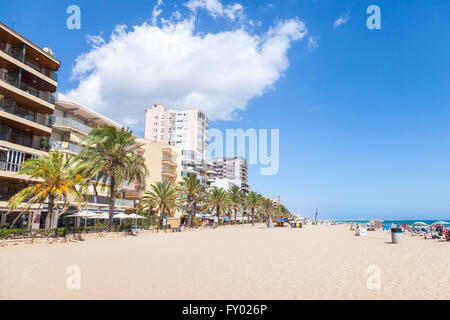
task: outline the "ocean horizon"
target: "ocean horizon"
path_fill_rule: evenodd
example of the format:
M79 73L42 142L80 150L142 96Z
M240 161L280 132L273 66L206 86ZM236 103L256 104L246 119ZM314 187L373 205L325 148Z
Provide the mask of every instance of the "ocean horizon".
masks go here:
M383 221L384 224L391 224L391 223L404 225L413 225L414 222L423 222L429 225L437 221L443 221L450 222L450 219L442 219L439 218L435 219L413 219L415 220L409 219L389 219L383 220L385 219L378 219ZM375 219L328 219L337 222L369 222Z

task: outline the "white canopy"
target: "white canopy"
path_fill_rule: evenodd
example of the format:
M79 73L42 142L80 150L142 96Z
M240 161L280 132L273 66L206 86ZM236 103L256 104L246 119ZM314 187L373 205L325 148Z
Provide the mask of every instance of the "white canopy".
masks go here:
M126 214L122 213L118 213L120 214L115 214L113 217L113 218L124 219L130 218L130 216Z
M75 217L86 218L90 218L94 213L95 215L95 213L87 211L88 210L83 210L85 211L81 211L71 215L65 216L68 217Z
M131 214L127 216L130 218L137 219L146 219L145 217L135 214Z
M92 213L90 217L88 218L101 219L109 219L109 213L105 213L107 212L99 214L97 213Z

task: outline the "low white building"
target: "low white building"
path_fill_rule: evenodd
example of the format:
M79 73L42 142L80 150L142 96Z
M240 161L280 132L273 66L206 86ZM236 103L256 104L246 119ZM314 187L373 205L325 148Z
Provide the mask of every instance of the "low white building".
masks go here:
M232 186L235 185L241 187L242 181L238 179L234 179L234 180L224 178L226 179L219 179L213 180L215 181L211 183L211 187L217 187L225 189L227 191L229 191Z

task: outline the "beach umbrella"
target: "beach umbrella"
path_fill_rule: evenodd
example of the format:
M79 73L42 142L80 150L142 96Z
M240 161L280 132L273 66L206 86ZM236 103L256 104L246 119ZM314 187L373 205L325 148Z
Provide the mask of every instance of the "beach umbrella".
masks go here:
M443 221L437 221L431 224L434 225L446 225L450 224L449 222Z
M76 217L85 218L89 218L93 213L86 210L85 211L81 211L71 215L67 215L66 217Z
M85 228L87 224L87 219L90 219L91 217L94 213L86 210L82 211L80 211L74 214L66 216L67 217L74 217L83 218L85 221Z
M419 226L423 227L427 226L427 224L423 222L414 222L413 225L415 226Z
M121 219L125 219L130 218L130 216L126 214L122 213L118 213L120 214L116 214L112 217L114 218Z
M105 213L107 212L103 213L100 213L102 214L96 213L91 213L90 217L88 218L99 219L109 219L109 213Z
M133 214L128 215L130 219L131 218L136 219L135 222L135 226L137 226L137 219L146 219L145 217L138 215L133 213Z
M145 219L147 218L136 214L129 214L128 217L131 218L141 219Z

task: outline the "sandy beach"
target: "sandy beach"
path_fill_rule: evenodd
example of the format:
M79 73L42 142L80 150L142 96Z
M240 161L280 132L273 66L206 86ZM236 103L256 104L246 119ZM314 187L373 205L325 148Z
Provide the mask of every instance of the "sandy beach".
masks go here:
M367 237L358 237L345 226L307 226L303 229L281 228L268 229L261 225L224 227L214 230L160 234L140 234L136 237L116 238L99 238L78 242L49 245L23 245L0 248L0 299L7 299L450 299L450 243L433 240L420 240L414 237L405 237L404 242L398 245L390 244L390 233L381 231L369 232ZM72 265L80 266L80 289L67 289L67 268ZM367 272L370 265L379 270L380 288L368 288L367 281L372 274Z

